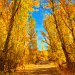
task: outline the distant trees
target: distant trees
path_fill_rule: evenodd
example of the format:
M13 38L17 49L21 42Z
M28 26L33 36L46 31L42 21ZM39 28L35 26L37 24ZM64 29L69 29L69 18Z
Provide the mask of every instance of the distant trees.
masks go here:
M37 49L38 51L37 46L37 34L35 30L35 27L36 23L34 19L30 16L29 20L30 19L29 25L28 23L28 28L29 40L30 40L29 43L29 58L31 63L35 63L37 60Z

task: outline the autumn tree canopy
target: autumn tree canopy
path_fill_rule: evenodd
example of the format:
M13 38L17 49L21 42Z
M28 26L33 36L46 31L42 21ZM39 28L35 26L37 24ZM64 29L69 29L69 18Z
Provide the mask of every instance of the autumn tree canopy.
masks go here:
M75 4L73 0L44 0L46 1L40 0L0 0L0 71L3 71L4 73L8 71L10 74L11 70L11 69L15 69L14 70L19 67L25 68L27 64L37 64L42 61L44 62L48 61L48 63L53 62L57 63L59 66L59 67L63 66L63 63L66 63L65 68L69 70L73 70L75 69L74 64L75 66ZM41 47L42 45L41 52L39 49L39 43ZM41 43L38 41L41 40ZM36 13L37 15L33 14ZM40 35L40 40L39 38ZM48 12L49 10L49 14ZM40 20L39 18L40 16ZM41 27L40 25L41 23ZM39 32L38 30L39 28ZM41 37L42 35L42 39Z

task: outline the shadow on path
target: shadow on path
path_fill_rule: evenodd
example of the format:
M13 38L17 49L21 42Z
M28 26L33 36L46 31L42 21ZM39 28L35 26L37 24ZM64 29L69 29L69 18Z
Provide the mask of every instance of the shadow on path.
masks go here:
M39 69L31 70L27 70L24 72L17 72L17 74L15 75L61 75L56 68L37 68Z

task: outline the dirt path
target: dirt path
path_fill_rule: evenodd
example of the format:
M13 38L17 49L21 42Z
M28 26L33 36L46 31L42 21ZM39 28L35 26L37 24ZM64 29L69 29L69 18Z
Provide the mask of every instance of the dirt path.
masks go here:
M44 65L34 65L32 69L29 65L29 68L24 71L19 72L18 71L16 75L61 75L56 68L52 67L48 64Z
M11 73L10 75L75 75L75 74L74 74L70 73L72 74L65 72L64 74L63 70L60 74L60 70L56 67L52 65L52 67L50 64L47 64L43 65L29 65L25 66L25 69L19 70L15 73ZM8 74L7 73L7 75L8 75Z

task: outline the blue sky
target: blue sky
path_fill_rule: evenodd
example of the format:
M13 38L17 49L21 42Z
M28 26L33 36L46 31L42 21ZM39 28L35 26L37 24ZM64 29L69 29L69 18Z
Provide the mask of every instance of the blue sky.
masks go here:
M44 31L45 32L47 31L44 29L43 22L45 16L43 15L45 14L49 14L47 15L51 14L51 9L44 9L43 7L44 3L45 5L48 4L46 0L39 0L40 2L40 6L41 7L37 8L33 6L33 8L37 11L31 12L33 18L35 19L36 23L36 29L35 30L37 31L38 37L38 49L41 50L42 49L41 45L41 41L43 38L42 33L41 35L40 30ZM45 47L46 46L48 45L44 43ZM10 2L13 0L8 0ZM45 49L47 49L46 47Z
M43 37L40 31L41 30L45 32L47 31L44 29L43 22L44 18L44 14L49 14L47 15L51 14L51 9L45 9L43 8L43 4L49 4L45 1L47 0L41 0L40 5L40 7L39 8L33 7L36 11L37 9L37 11L32 12L32 17L35 19L36 23L36 29L35 30L37 31L38 37L38 47L40 51L42 49L41 45L41 41L43 38ZM48 45L44 43L45 46L46 46ZM47 48L45 48L45 49L46 49Z
M35 11L31 13L33 18L35 19L36 23L36 29L35 30L37 31L38 37L38 46L39 50L43 49L41 47L41 41L43 38L42 33L41 35L40 30L44 31L45 32L47 31L44 29L43 22L44 18L44 14L47 14L48 15L52 13L51 9L44 9L43 7L44 3L45 5L48 4L46 0L39 0L40 2L40 6L41 7L37 8L33 6L33 8L37 11ZM75 2L74 0L73 0L72 1L74 4ZM44 43L45 46L46 46L48 45ZM13 0L9 0L9 2L11 1ZM45 48L45 49L46 49L47 48Z
M52 13L51 9L47 9L49 8L45 9L43 7L44 3L45 5L49 3L45 0L40 0L40 7L39 8L33 7L36 11L32 12L32 16L36 21L36 29L35 30L37 31L38 37L38 46L39 50L42 50L41 43L41 39L42 41L43 37L40 31L41 30L45 32L46 32L46 31L43 25L43 21L45 17L44 18L44 14L50 15ZM44 46L48 46L47 45L45 42L44 45ZM75 2L74 0L73 0L72 1L74 4ZM47 49L46 47L44 48Z

